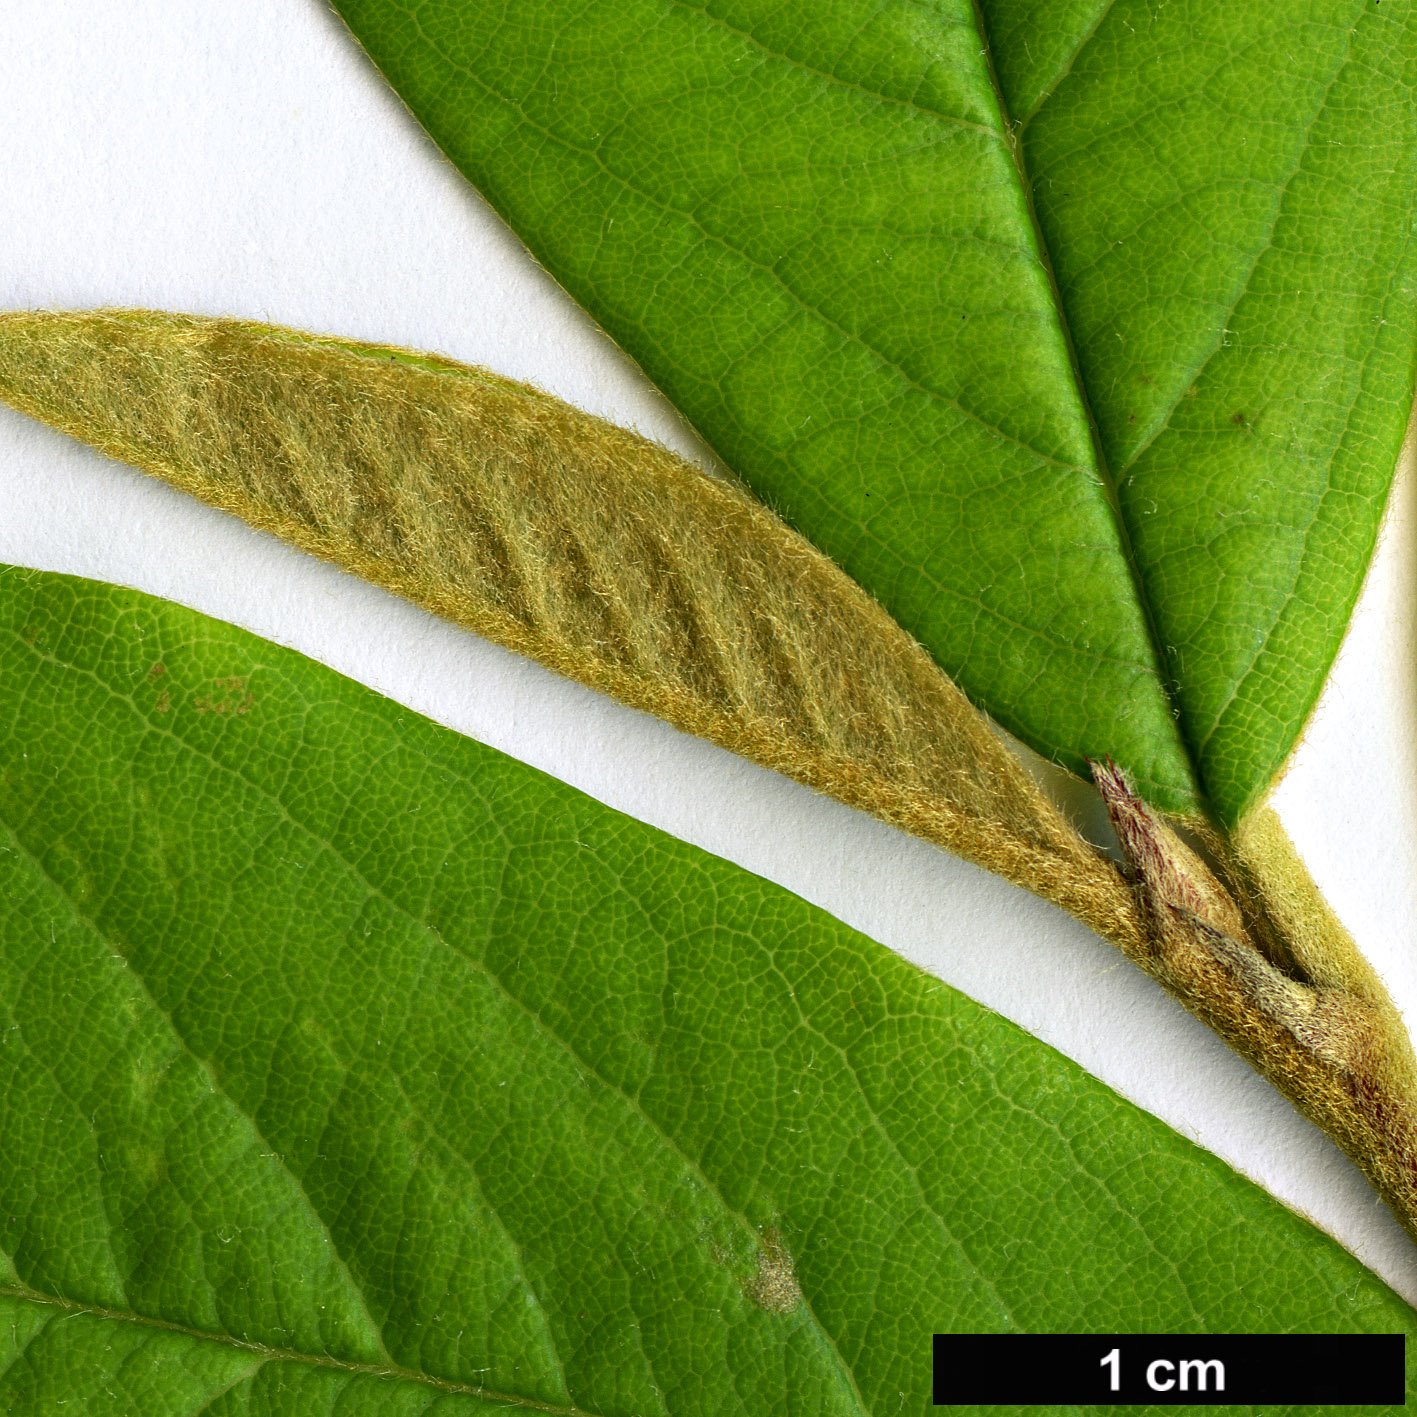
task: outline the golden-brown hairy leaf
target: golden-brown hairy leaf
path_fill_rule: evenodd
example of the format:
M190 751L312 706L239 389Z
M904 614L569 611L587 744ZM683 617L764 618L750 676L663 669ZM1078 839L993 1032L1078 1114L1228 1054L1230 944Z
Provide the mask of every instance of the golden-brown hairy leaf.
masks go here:
M139 311L10 314L0 318L0 396L31 415L555 670L872 813L1056 900L1114 939L1136 935L1136 906L1118 871L1079 837L1039 792L1011 752L924 651L842 571L738 486L708 476L658 445L578 411L533 388L443 358L246 323Z

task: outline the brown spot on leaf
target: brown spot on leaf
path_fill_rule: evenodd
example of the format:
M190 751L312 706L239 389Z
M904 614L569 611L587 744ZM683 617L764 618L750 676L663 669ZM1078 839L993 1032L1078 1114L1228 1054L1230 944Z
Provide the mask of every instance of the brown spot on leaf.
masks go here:
M151 667L148 673L147 677L149 681L153 681L162 677L167 672L165 664L156 661Z
M791 1312L801 1300L801 1290L796 1278L792 1259L775 1228L767 1227L761 1233L761 1245L754 1274L743 1283L744 1292L751 1301L768 1312L783 1314Z
M197 712L240 716L249 712L256 702L254 695L247 691L248 678L241 675L215 678L212 682L214 692L195 696L192 702Z

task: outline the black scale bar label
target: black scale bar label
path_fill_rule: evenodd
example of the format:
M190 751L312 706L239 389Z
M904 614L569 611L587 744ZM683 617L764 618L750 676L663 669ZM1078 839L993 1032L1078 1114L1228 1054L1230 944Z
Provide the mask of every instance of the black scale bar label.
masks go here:
M1405 1400L1405 1337L1401 1335L938 1335L934 1336L934 1405L1070 1405L1368 1404L1401 1406Z

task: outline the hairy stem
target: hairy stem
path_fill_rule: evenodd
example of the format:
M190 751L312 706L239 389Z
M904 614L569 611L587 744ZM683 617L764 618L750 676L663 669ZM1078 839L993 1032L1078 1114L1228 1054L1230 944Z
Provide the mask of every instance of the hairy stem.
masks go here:
M1382 984L1317 890L1274 813L1261 808L1230 835L1209 838L1224 884L1130 788L1123 774L1111 765L1094 764L1094 775L1133 873L1147 938L1139 954L1119 939L1127 953L1264 1075L1307 1117L1331 1135L1367 1176L1413 1239L1417 1240L1417 1066L1402 1019Z

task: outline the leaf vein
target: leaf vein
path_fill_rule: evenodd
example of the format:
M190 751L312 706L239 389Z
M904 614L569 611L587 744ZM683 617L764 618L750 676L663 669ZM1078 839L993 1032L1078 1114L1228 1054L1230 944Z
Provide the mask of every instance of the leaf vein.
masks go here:
M1263 258L1274 246L1276 229L1283 214L1284 203L1290 187L1303 170L1310 148L1313 129L1348 61L1352 40L1350 29L1343 53L1326 83L1324 94L1306 128L1304 139L1296 153L1293 167L1282 183L1274 184L1274 200L1264 239L1254 252L1249 265L1224 307L1224 316L1218 322L1213 345L1195 364L1189 377L1176 382L1182 390L1152 422L1134 451L1120 470L1119 476L1124 476L1133 470L1158 437L1167 430L1184 398L1184 390L1194 385L1217 355L1226 345L1227 325L1247 293Z
M469 1384L462 1384L398 1366L358 1363L328 1355L273 1347L219 1333L214 1333L131 1311L106 1308L80 1302L20 1284L0 1284L0 1296L52 1307L69 1316L88 1315L105 1320L166 1332L259 1355L263 1362L280 1361L340 1372L351 1377L364 1376L410 1382L447 1395L471 1396L554 1417L609 1417L581 1407L542 1403L519 1395Z
M761 40L749 30L709 13L707 6L694 4L687 0L669 0L672 4L698 15L709 24L722 29L750 45L768 58L779 61L793 68L822 79L835 86L859 93L875 101L903 107L927 117L943 120L964 129L979 133L996 142L1005 142L1004 134L988 126L906 98L897 97L844 78L830 70L822 69L772 47Z
M236 779L269 803L293 827L330 854L373 899L377 899L485 978L550 1041L611 1093L618 1096L643 1122L703 1183L727 1215L738 1220L745 1230L756 1239L758 1233L747 1217L729 1205L718 1186L673 1137L650 1117L638 1100L605 1075L552 1027L538 1012L517 996L487 963L445 939L431 922L420 919L367 878L356 864L342 853L336 846L297 818L286 803L267 788L232 766L219 761L179 736L173 728L154 724L131 695L125 694L84 666L70 665L26 642L11 629L11 636L35 656L88 677L115 699L131 708L144 730L167 737L181 749L210 763L218 772ZM77 905L36 860L34 867L48 879L77 916L101 939L105 938L97 926L85 918ZM835 1342L813 1310L805 1293L801 1299L814 1327L833 1354L837 1353ZM869 1413L859 1395L853 1374L845 1367L843 1375L863 1414ZM128 961L123 960L151 999L147 986ZM171 1022L170 1018L154 1000L153 1007ZM201 1067L207 1068L200 1058L191 1054ZM186 1046L173 1025L174 1034ZM233 1100L232 1107L244 1116ZM35 859L22 846L25 855Z
M1106 0L1090 26L1081 37L1077 44L1027 112L1018 121L1020 134L1043 107L1069 75L1084 51L1089 47L1108 15L1114 7L1116 0Z
M16 849L51 886L59 899L65 903L76 920L82 925L121 962L155 1013L166 1022L173 1038L182 1050L200 1070L213 1095L224 1100L249 1128L253 1139L262 1150L290 1180L309 1215L317 1226L334 1261L346 1278L351 1294L362 1312L377 1343L380 1356L393 1363L385 1344L381 1326L374 1318L362 1289L352 1274L323 1217L313 1203L300 1177L290 1168L285 1159L265 1138L253 1116L243 1108L222 1088L210 1063L194 1051L177 1025L171 1013L158 1002L146 980L95 921L88 917L75 899L12 830L9 835Z
M427 45L447 64L497 101L516 111L526 125L560 147L591 160L607 179L660 211L688 222L707 241L771 279L802 311L821 320L825 326L876 360L881 368L893 374L914 391L955 409L962 417L1048 465L1086 474L1090 469L1046 453L986 419L955 396L922 383L889 354L800 294L774 265L760 260L708 228L695 212L676 207L616 172L596 149L571 142L529 115L522 104L504 95L473 71L457 64L428 37L412 14L411 19ZM669 362L676 362L661 348Z

